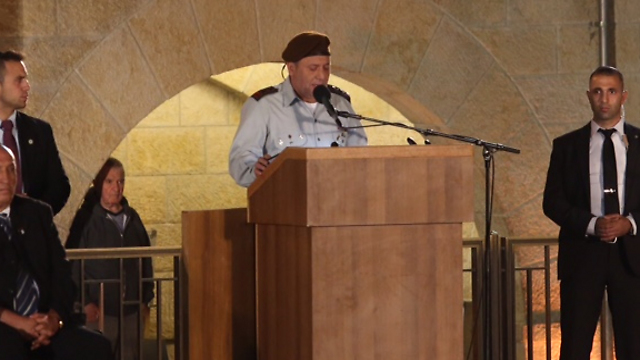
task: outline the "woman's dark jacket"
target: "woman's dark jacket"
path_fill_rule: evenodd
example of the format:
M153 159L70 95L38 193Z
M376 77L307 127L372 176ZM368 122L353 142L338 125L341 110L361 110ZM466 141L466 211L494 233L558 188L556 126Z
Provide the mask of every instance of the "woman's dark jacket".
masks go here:
M104 306L104 313L108 315L117 316L120 311L121 290L124 292L124 301L138 303L124 307L124 315L137 312L140 303L147 304L154 298L152 277L153 273L151 258L133 258L122 260L123 274L120 273L120 260L116 259L98 260L85 260L85 279L102 280L124 279L122 290L119 283L105 283ZM91 215L83 229L80 241L79 248L101 248L150 246L150 240L147 232L137 212L126 204L123 205L123 211L127 218L123 234L119 229L114 220L110 218L110 213L98 203L93 208ZM84 304L91 303L100 304L100 289L99 284L86 284L84 290L85 297ZM148 279L141 283L142 295L140 298L140 279ZM75 263L78 275L80 262ZM140 273L142 269L142 278Z

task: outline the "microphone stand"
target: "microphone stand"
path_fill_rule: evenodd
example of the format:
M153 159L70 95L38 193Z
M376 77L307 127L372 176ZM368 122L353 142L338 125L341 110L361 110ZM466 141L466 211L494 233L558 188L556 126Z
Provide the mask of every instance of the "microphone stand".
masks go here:
M344 111L336 111L338 117L350 118L372 122L379 125L385 125L397 127L418 132L428 142L428 136L436 136L468 143L482 147L485 169L485 207L484 264L480 308L482 308L485 327L484 326L483 341L484 359L488 360L501 359L498 339L493 339L493 343L497 344L494 349L492 342L492 336L495 331L494 327L500 325L492 323L498 319L498 316L492 316L492 310L490 302L492 292L491 275L490 273L492 261L491 254L491 235L493 182L491 175L491 167L493 164L493 154L498 151L502 151L519 154L521 150L498 143L494 143L468 136L439 132L435 130L416 127L397 122L390 122L360 115ZM367 127L369 126L357 126L355 127L343 127L345 129ZM335 119L339 126L342 127L340 121Z

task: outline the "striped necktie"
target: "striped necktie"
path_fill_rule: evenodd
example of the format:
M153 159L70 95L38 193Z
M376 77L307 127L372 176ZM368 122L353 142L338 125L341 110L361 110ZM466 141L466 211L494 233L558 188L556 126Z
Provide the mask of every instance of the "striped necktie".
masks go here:
M37 312L38 308L40 295L38 286L34 278L24 266L20 266L19 273L16 282L17 288L16 286L17 291L14 298L14 310L19 314L25 316L29 316ZM12 228L10 220L4 212L0 216L0 226L7 236L10 242L12 240Z

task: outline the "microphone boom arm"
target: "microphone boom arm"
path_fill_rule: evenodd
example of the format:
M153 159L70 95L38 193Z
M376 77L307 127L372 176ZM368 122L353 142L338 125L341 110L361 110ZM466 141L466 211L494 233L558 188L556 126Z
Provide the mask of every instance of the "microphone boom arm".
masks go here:
M431 129L425 129L404 124L403 123L386 121L368 117L357 114L353 114L349 112L336 110L337 116L341 117L367 121L375 123L379 125L386 125L412 130L418 133L427 141L427 136L436 136L468 143L494 151L504 151L517 154L520 154L520 150L503 144L485 141L477 138L461 135L444 133ZM351 127L344 127L345 129L349 129Z

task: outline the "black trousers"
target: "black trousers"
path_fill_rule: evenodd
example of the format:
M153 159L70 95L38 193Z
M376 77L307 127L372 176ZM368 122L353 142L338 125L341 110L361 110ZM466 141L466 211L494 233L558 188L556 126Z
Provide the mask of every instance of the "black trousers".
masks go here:
M616 356L618 360L640 360L640 279L632 274L628 266L624 252L624 245L619 242L615 244L597 243L591 245L590 251L595 251L598 255L590 258L596 263L584 264L567 278L563 278L560 283L561 299L561 360L589 360L595 331L601 311L605 288L607 290L612 319L615 340Z
M34 351L30 350L31 342L27 340L14 329L5 324L0 323L0 358L4 359L19 360L42 360L46 359L59 360L112 360L114 359L109 341L99 333L80 326L71 326L65 327L51 339L51 344Z

